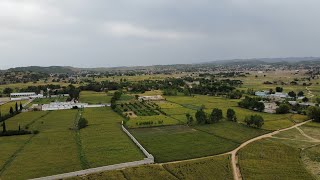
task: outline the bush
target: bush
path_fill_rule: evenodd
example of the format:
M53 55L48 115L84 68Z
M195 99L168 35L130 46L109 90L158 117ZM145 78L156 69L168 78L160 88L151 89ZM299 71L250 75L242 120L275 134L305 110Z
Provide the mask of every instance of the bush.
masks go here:
M81 117L78 122L78 129L80 129L85 128L88 124L88 122L85 118Z
M290 106L286 104L282 104L276 109L276 113L279 114L284 114L289 113L290 109Z
M261 128L264 123L264 120L262 116L258 115L253 115L249 116L245 117L245 118L244 122L249 126L254 126L258 128Z

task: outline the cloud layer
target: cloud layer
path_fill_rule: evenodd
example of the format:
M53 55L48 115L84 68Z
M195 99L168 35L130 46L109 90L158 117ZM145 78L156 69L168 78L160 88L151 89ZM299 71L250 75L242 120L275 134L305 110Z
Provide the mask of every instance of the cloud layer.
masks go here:
M40 65L68 65L82 67L142 65L201 62L220 59L239 58L302 56L320 56L320 52L318 47L320 26L317 21L320 17L319 0L284 0L280 1L276 0L261 1L253 0L188 0L184 1L170 0L119 0L115 1L97 0L0 0L0 69L17 66Z

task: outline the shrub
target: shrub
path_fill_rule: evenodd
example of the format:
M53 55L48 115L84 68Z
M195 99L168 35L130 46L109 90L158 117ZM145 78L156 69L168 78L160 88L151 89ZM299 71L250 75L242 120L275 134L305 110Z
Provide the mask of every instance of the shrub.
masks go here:
M85 118L81 117L78 122L78 129L80 129L85 128L88 124L88 122Z
M245 117L245 118L244 122L249 126L254 126L258 128L261 128L264 123L264 120L262 116L258 115L253 115L249 116Z
M286 104L282 104L276 109L276 113L279 114L284 114L289 113L290 109L290 106Z

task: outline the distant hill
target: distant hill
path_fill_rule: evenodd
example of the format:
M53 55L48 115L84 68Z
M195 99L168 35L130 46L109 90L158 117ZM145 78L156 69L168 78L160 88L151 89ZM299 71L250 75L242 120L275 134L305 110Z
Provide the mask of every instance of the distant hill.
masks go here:
M27 67L21 67L11 68L7 70L10 71L27 71L31 72L46 73L50 74L51 73L73 73L79 71L79 70L80 69L71 67L63 66L51 66L47 67L33 66L29 66Z
M238 64L246 64L257 65L261 64L261 65L265 64L282 63L292 63L311 62L315 62L320 61L320 57L288 57L284 58L263 58L245 59L241 59L223 60L212 61L201 63L198 64L214 64L219 65Z

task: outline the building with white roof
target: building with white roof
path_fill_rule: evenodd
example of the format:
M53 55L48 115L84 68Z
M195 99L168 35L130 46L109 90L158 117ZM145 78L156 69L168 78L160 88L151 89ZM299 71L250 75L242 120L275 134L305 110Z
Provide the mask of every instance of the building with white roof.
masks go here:
M100 107L104 107L107 105L100 104L94 105L90 105L87 103L83 103L67 102L52 102L49 104L44 104L41 106L41 110L44 111L61 110L71 109L76 108L87 108Z
M20 93L10 93L10 100L19 100L32 99L39 98L43 98L43 95L41 94L37 94L34 92L22 92Z

